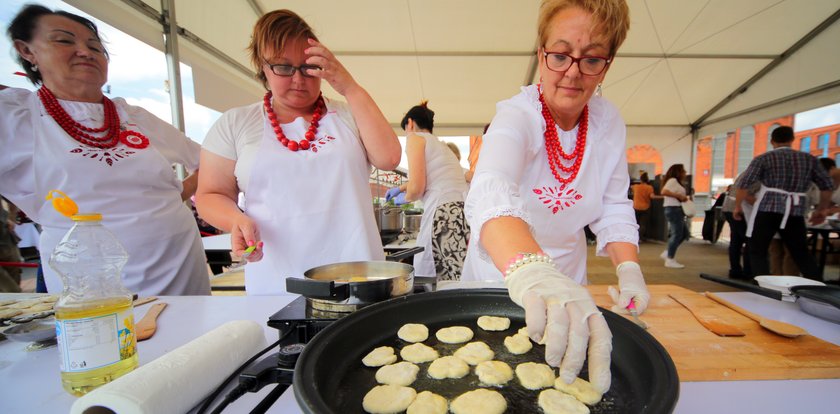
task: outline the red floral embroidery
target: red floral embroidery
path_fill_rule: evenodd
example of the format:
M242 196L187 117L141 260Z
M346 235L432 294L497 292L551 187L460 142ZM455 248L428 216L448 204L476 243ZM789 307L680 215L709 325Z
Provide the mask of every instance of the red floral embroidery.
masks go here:
M317 152L320 147L322 147L331 141L335 140L336 138L329 135L325 135L324 137L311 142L310 147L313 152Z
M572 206L583 197L576 189L570 187L566 184L562 184L560 187L545 187L533 189L533 191L538 197L545 207L549 208L553 214Z
M80 145L79 147L70 151L70 153L79 154L85 157L102 162L104 162L109 166L113 166L114 162L121 160L135 153L135 151L131 151L127 148L123 147L103 148L99 148Z

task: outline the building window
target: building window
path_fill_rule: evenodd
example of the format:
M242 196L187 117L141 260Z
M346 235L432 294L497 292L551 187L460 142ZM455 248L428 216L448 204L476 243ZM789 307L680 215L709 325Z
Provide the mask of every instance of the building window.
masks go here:
M822 152L822 157L828 157L829 141L829 135L830 134L827 133L820 135L818 139L818 144L819 148Z
M840 132L838 132L836 136L836 146L840 146Z
M747 126L740 129L740 137L738 145L737 173L736 176L743 172L748 166L753 158L754 152L755 130L753 126Z
M803 137L800 142L800 150L803 152L810 153L811 141L811 137Z
M775 123L768 129L767 136L767 145L766 150L768 151L772 149L773 148L771 144L772 134L773 131L781 126L780 124Z
M714 183L718 180L725 178L725 170L726 150L727 136L726 132L721 134L716 134L712 140L712 149L711 182Z

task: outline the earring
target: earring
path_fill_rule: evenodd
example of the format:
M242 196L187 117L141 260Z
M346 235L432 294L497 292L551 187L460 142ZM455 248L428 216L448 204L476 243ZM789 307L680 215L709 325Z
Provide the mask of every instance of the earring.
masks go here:
M602 95L602 85L600 82L597 86L595 93L596 96L601 97Z
M38 72L38 66L37 64L33 64L31 67L31 70L34 72Z

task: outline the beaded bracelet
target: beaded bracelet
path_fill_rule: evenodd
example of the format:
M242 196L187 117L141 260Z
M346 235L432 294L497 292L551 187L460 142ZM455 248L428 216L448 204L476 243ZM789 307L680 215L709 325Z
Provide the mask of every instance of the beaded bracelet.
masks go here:
M553 263L551 257L542 252L536 253L519 253L510 260L508 264L507 269L505 272L505 277L507 277L517 269L527 264L541 262L551 264Z

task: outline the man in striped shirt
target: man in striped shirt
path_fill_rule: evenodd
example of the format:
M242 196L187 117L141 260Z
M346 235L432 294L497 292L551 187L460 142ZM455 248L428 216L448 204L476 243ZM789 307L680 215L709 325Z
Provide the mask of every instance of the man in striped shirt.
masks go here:
M749 240L750 264L755 275L769 275L768 248L774 235L778 232L804 277L819 279L819 268L807 248L807 232L804 214L806 209L806 194L812 182L816 184L820 191L820 201L816 210L812 213L811 220L813 224L822 223L825 219L833 187L832 181L820 165L817 158L810 154L792 149L791 145L795 139L792 127L783 126L774 130L771 137L772 150L755 158L744 172L742 179L737 183L736 204L733 213L734 219L747 219L747 236ZM744 217L741 202L747 197L749 188L756 182L761 184L752 213L749 217Z

